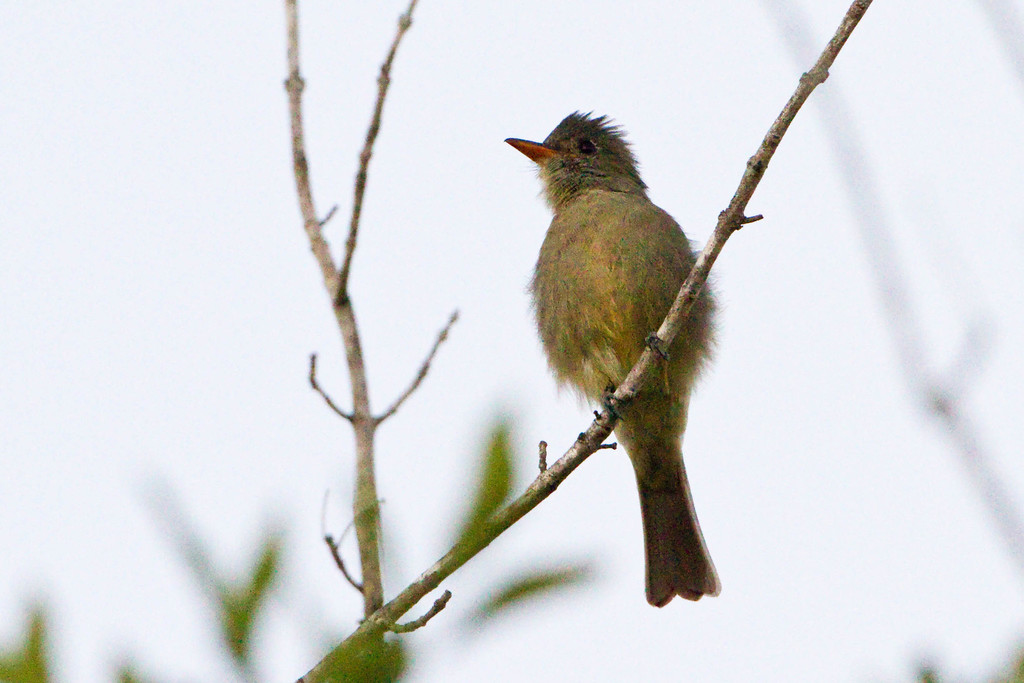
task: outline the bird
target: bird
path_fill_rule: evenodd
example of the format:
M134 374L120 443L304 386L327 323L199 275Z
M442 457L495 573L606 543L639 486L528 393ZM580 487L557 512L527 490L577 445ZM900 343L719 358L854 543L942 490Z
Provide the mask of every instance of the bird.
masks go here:
M666 315L695 260L694 248L676 221L649 199L636 159L622 129L608 118L578 111L566 116L541 143L513 137L504 141L535 162L553 218L544 239L529 288L536 325L548 363L559 384L573 388L583 399L611 407L610 395L625 378ZM711 356L715 339L715 300L708 286L704 285L678 335L668 349L662 349L662 361L631 403L615 407L620 418L613 430L632 463L640 501L646 560L646 600L653 606L664 607L676 596L692 601L720 594L721 584L698 522L682 456L682 444L691 390Z

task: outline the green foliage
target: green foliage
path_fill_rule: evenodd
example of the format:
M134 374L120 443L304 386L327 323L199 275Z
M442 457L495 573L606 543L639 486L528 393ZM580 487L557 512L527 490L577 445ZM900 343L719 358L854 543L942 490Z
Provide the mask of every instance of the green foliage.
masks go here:
M152 683L152 679L146 677L139 673L138 669L135 663L131 661L127 661L119 667L116 676L117 683Z
M994 676L988 679L989 683L1024 683L1024 650L1019 650L1003 673ZM937 667L927 663L919 668L916 683L941 683L948 679L941 674Z
M1024 683L1024 650L1018 653L1010 676L1006 679L1007 683Z
M510 500L516 475L516 462L511 443L511 422L509 418L501 418L493 425L483 456L483 464L474 487L474 495L457 537L459 545L470 545L484 530L489 518ZM489 592L488 596L472 613L473 620L490 619L505 613L511 607L544 596L554 591L582 583L590 578L591 570L583 565L570 565L552 569L535 568L519 576L506 579Z
M282 537L279 532L269 532L264 535L258 556L247 578L234 582L222 579L216 582L218 618L224 643L237 665L246 670L252 666L253 654L251 650L253 627L274 585L281 557Z
M477 606L472 618L477 621L488 620L506 613L510 608L548 595L553 592L585 584L592 579L593 571L589 565L578 564L543 570L539 569L508 579L492 591L489 598Z
M211 599L220 633L222 643L242 677L248 680L253 680L254 656L252 638L255 626L276 583L283 550L283 533L278 529L272 528L264 531L259 542L256 558L248 572L239 577L221 572L199 534L192 526L169 489L157 482L150 492L151 503L157 517L163 522L181 557L190 569L198 584Z
M939 683L940 679L937 671L930 665L924 665L919 669L917 683Z
M479 535L492 515L509 499L515 477L515 465L512 455L510 436L511 428L509 419L505 418L498 421L492 430L484 456L484 463L476 483L473 501L462 524L458 537L458 544L464 544Z
M377 637L366 637L352 640L338 652L332 654L330 661L326 661L327 671L326 680L335 681L339 683L388 683L399 680L408 667L408 658L404 647L400 640Z
M0 680L4 683L46 683L50 681L49 666L50 655L49 650L49 638L46 612L42 605L38 603L30 608L28 623L26 627L23 642L12 647L0 649Z

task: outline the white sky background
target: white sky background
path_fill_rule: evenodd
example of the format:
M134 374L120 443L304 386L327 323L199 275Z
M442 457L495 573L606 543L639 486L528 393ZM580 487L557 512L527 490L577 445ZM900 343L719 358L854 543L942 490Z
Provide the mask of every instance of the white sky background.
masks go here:
M352 477L352 436L307 386L308 354L319 352L321 382L344 404L348 393L340 341L297 211L286 117L283 7L277 3L93 3L3 3L0 12L0 486L0 643L21 632L27 600L43 595L53 611L61 681L109 681L114 661L129 653L162 681L226 680L205 601L145 501L148 483L161 478L174 490L224 568L242 569L266 519L279 519L290 529L285 585L261 631L264 680L293 680L318 660L316 637L341 637L360 617L360 599L339 577L319 537L324 489L332 489L331 529L339 534L348 521ZM817 92L787 135L749 209L767 218L733 236L713 270L722 309L718 359L693 398L685 451L700 518L724 585L721 597L654 609L645 604L639 508L628 462L621 452L602 451L586 462L551 498L444 585L455 597L429 627L409 637L419 655L416 680L901 681L926 657L968 681L992 673L1024 636L1023 583L945 436L915 404L903 381L855 223L821 123ZM352 284L375 406L380 411L405 387L452 309L462 316L421 389L378 435L378 483L384 500L386 589L391 596L446 551L489 421L503 409L516 415L522 486L535 470L537 440L560 454L589 422L589 410L554 388L532 326L525 287L549 218L531 162L501 141L508 136L540 139L574 109L609 114L628 130L653 198L703 244L752 154L800 75L773 20L756 0L665 6L656 2L465 3L423 0L399 53L369 182ZM823 87L842 89L878 181L936 367L951 363L970 315L989 315L994 347L964 399L1000 474L1023 507L1022 428L1024 220L1017 200L1024 174L1024 95L976 3L880 2L871 7ZM404 4L304 1L300 6L308 150L319 212L341 205L326 234L337 254L344 240L356 162L376 92L374 80ZM460 621L490 585L526 566L591 559L599 572L591 587L524 609L474 635ZM801 3L820 49L847 8L846 0Z

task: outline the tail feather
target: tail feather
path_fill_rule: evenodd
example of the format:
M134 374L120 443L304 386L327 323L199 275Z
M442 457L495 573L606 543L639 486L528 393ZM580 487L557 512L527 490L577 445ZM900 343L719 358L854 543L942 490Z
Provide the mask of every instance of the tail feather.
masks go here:
M720 581L704 541L693 506L684 473L676 490L653 490L640 484L639 488L646 552L646 595L648 603L661 608L677 595L695 601L706 595L717 596L721 591Z
M616 427L616 433L628 454L634 469L640 499L646 551L646 598L651 605L663 607L677 595L689 600L698 600L704 595L717 596L721 591L720 581L703 538L692 499L681 452L681 441L686 422L687 403L662 394L652 393L638 398Z

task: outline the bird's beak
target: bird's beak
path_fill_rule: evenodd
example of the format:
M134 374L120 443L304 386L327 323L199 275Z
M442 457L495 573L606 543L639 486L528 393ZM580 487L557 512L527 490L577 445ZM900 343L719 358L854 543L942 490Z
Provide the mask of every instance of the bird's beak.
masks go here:
M536 163L542 165L558 154L557 150L540 143L514 138L509 138L504 141L509 144Z

